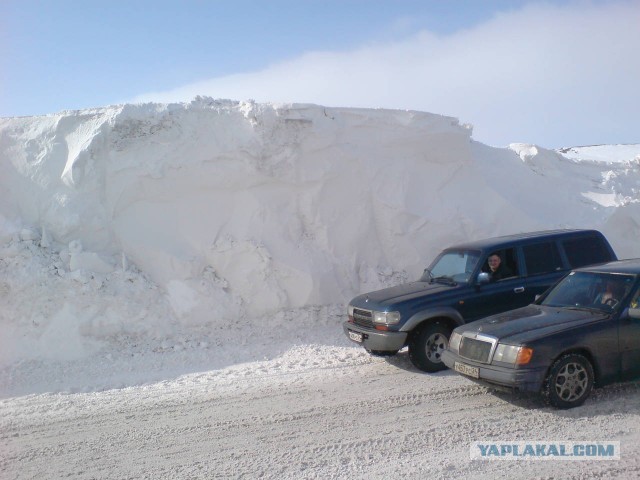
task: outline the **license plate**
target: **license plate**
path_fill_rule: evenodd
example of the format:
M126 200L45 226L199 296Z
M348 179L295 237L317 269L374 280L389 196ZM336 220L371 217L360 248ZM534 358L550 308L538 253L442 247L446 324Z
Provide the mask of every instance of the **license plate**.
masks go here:
M349 338L353 341L360 343L362 343L363 339L363 335L360 333L349 330L348 332Z
M454 362L454 370L465 375L467 375L475 378L479 378L479 368L470 366L458 362Z

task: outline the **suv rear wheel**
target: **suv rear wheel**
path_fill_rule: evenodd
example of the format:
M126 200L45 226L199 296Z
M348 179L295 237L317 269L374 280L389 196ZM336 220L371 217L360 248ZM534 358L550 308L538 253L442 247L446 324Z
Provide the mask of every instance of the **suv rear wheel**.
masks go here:
M439 322L435 322L420 326L418 330L413 332L408 343L409 351L409 357L414 366L419 369L426 372L436 372L447 368L441 359L441 355L448 345L448 340L451 333L449 328Z

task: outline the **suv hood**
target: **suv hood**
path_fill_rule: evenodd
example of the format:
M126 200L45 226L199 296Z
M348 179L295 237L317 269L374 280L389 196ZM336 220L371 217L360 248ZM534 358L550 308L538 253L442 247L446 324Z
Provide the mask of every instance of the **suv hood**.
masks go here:
M459 286L433 282L435 283L416 281L371 292L357 296L349 303L360 308L384 310L388 306L393 305L427 295L436 294L443 291L449 291Z
M467 332L482 333L496 337L500 340L505 340L509 343L517 344L534 340L558 332L592 323L610 317L607 313L583 309L576 309L565 307L552 307L537 305L530 305L525 307L482 319L456 329L460 333Z

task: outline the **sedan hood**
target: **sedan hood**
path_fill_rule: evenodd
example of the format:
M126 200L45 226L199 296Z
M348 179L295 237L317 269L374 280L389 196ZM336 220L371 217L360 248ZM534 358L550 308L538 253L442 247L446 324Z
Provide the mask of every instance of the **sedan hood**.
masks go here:
M610 317L606 313L593 310L533 305L529 306L482 319L458 328L458 332L470 332L486 334L514 344L518 344L557 332L591 323Z

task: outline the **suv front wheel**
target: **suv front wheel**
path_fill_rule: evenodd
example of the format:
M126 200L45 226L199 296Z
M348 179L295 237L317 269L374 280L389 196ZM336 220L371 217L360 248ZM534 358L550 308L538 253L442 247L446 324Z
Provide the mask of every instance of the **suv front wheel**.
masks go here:
M441 359L441 355L448 345L448 340L451 333L449 328L439 322L424 324L411 334L408 344L409 350L409 357L414 366L419 369L426 372L436 372L447 368Z

